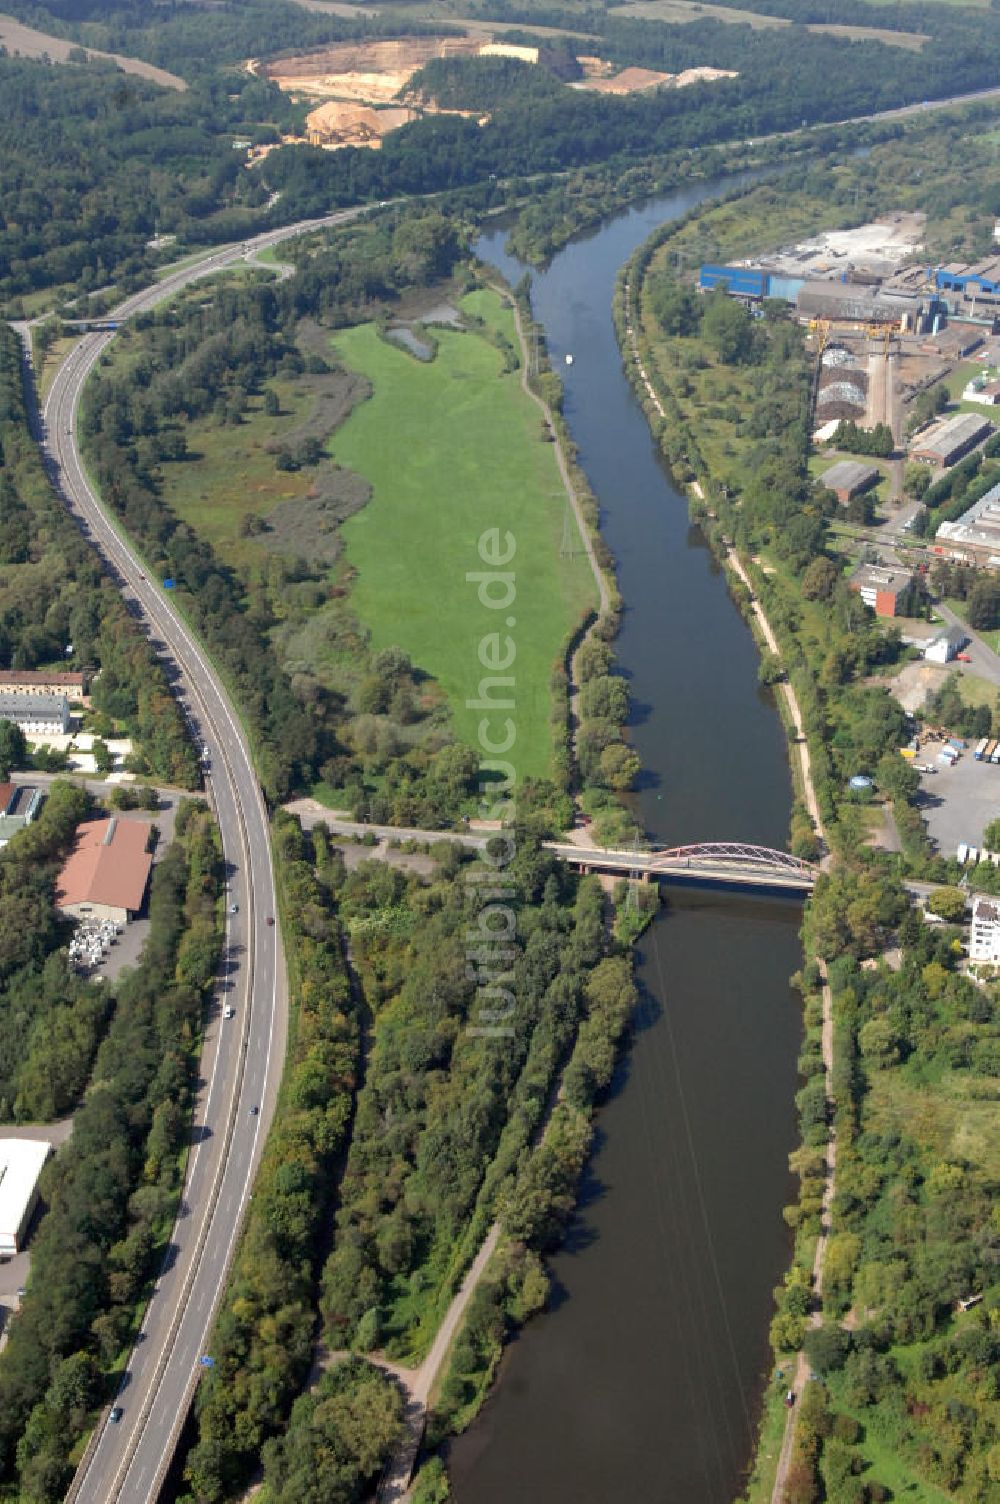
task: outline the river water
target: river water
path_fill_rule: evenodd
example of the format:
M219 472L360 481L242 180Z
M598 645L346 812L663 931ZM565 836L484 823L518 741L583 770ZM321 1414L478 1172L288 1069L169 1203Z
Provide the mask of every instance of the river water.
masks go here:
M449 1463L457 1504L608 1504L641 1500L664 1504L728 1504L738 1493L750 1456L768 1362L767 1329L791 1243L780 1212L795 1192L786 1157L796 1142L794 1104L801 1015L787 979L800 963L797 902L672 891L665 910L643 938L638 970L642 991L633 1038L598 1119L595 1149L567 1242L551 1263L554 1281L550 1312L529 1325L505 1355L498 1386L472 1428L451 1447ZM565 387L565 415L600 508L602 530L615 556L626 611L616 648L634 700L631 734L645 771L638 807L649 834L665 840L736 839L785 846L791 800L785 737L771 698L757 688L757 651L710 554L657 455L647 423L624 375L610 314L615 272L654 228L736 184L734 178L649 202L568 245L534 281L532 300ZM499 229L476 248L514 284L525 268L505 254Z

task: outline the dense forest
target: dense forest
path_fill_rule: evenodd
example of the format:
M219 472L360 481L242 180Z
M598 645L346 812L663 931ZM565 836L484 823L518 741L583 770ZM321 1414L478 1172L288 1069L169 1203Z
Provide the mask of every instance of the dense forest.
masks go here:
M181 787L195 787L199 778L197 760L166 679L137 623L129 615L115 586L51 489L29 430L22 381L20 340L8 325L0 326L0 663L18 668L57 667L101 669L91 692L94 708L120 725L135 740L135 769Z
M221 872L216 830L207 812L190 803L179 809L174 842L154 870L149 905L151 928L139 966L125 972L100 1005L112 1015L97 1054L90 1088L74 1115L73 1135L43 1173L42 1196L48 1210L33 1240L30 1283L0 1359L0 1481L16 1483L19 1498L50 1504L62 1498L72 1472L70 1454L105 1396L133 1334L136 1311L156 1262L162 1259L180 1190L205 996L213 976L219 940L218 905ZM77 789L56 784L42 819L16 836L0 856L6 926L15 920L7 901L15 884L27 885L33 863L41 884L47 869L48 847L65 839L87 799ZM56 1012L49 1016L54 1033L51 1069L61 1068L57 1052L67 1033ZM86 1026L88 995L73 1010L79 1028Z

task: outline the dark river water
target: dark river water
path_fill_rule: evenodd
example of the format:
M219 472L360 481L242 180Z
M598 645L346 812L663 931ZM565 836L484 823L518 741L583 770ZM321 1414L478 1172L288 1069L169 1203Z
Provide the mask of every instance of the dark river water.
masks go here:
M797 902L673 891L668 906L643 939L639 967L642 996L632 1042L598 1118L596 1145L568 1242L551 1263L554 1283L550 1312L529 1325L505 1356L498 1386L477 1421L451 1448L449 1463L457 1504L610 1504L638 1500L669 1504L727 1504L737 1495L750 1455L768 1359L772 1290L786 1266L790 1241L780 1211L795 1190L786 1163L795 1141L794 1102L801 1015L787 979L800 963ZM730 186L723 182L647 203L571 244L534 280L533 303L565 387L567 420L595 494L627 607L616 650L633 695L632 737L646 771L638 805L649 833L667 841L742 839L785 846L791 799L784 733L770 698L758 690L756 647L656 451L646 422L623 373L610 313L615 272L653 228ZM503 252L503 230L482 239L477 251L515 283L524 269Z

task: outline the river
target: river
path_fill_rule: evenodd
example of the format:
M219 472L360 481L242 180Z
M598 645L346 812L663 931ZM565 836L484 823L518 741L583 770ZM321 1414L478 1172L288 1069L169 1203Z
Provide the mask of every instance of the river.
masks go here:
M780 1210L795 1194L786 1159L796 1140L794 1101L801 1012L787 980L800 963L797 902L671 891L667 907L643 938L638 970L642 991L633 1037L599 1117L595 1149L566 1245L552 1260L553 1290L549 1313L530 1324L506 1353L497 1387L475 1424L450 1448L449 1465L457 1504L610 1504L637 1499L665 1504L730 1504L749 1464L769 1358L767 1335L774 1289L787 1263L791 1244ZM610 313L615 272L654 228L736 184L735 178L665 197L626 212L567 246L534 281L532 300L565 387L565 415L600 508L602 530L614 554L626 610L616 648L633 697L631 735L645 769L637 803L650 835L669 841L734 839L786 845L791 796L785 736L771 697L757 688L757 649L703 540L656 452L647 423L624 375ZM504 230L482 238L477 252L516 283L525 268L504 253Z

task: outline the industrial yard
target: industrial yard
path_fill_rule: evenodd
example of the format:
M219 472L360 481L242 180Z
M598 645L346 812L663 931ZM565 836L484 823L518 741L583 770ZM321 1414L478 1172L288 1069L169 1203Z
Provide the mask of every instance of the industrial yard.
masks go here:
M811 236L743 261L701 265L698 281L703 294L721 288L756 312L770 299L787 303L807 330L806 347L814 364L811 476L837 499L828 538L848 574L848 582L878 617L894 619L911 654L889 686L913 721L917 737L906 752L921 777L917 805L934 848L949 859L981 842L984 828L1000 808L1000 758L976 757L971 744L936 725L930 709L947 683L962 702L1000 726L1000 663L991 636L976 635L959 613L964 604L951 600L932 616L940 567L1000 571L1000 302L1000 255L933 265L924 252L925 216L901 211L858 226ZM1000 251L1000 220L994 239Z

